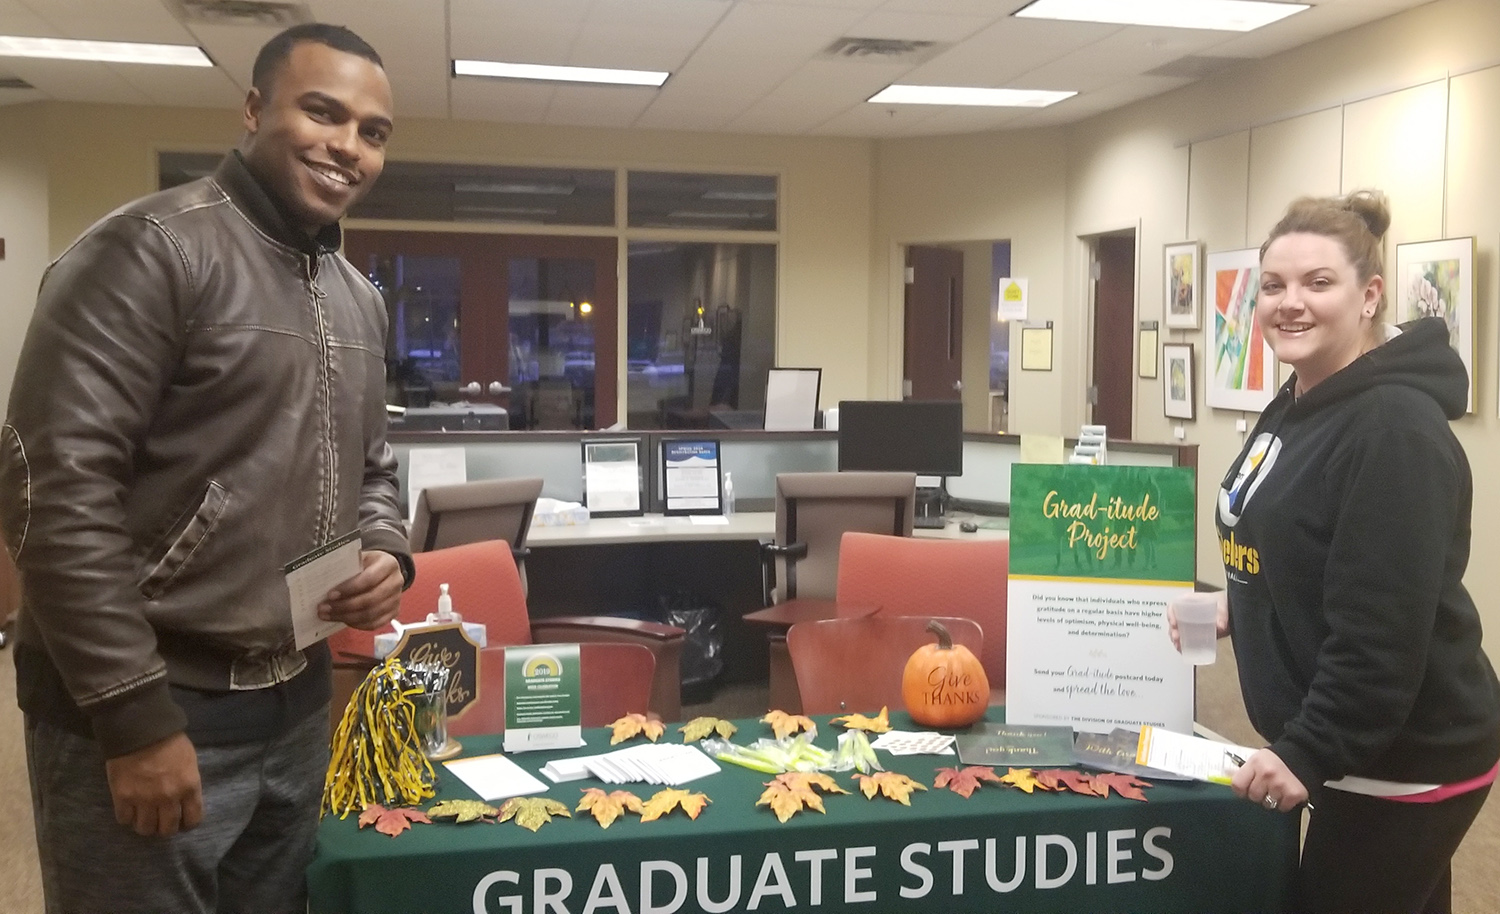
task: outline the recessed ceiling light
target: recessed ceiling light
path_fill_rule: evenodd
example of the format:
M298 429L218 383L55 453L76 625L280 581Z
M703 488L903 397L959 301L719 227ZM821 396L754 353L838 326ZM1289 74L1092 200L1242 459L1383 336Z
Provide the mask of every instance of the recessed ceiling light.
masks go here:
M478 60L454 59L453 64L454 74L460 76L478 76L524 80L575 82L660 87L671 73L662 71L654 71L526 64Z
M1309 8L1307 3L1271 2L1267 0L1036 0L1012 14L1016 17L1230 31L1251 31Z
M1006 107L1046 107L1075 95L1076 91L1039 90L893 84L870 98L869 103L985 106Z
M199 47L193 46L12 36L0 36L0 56L73 60L115 63L134 63L183 66L213 67L214 63Z

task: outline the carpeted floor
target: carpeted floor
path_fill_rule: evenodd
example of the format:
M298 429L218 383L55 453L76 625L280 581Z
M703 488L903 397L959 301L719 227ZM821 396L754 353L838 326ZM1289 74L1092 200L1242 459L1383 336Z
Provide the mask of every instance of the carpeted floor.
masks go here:
M0 911L4 914L41 914L42 909L24 757L21 715L15 706L14 673L10 650L0 650L0 783L10 788L0 793ZM1455 860L1454 914L1497 914L1500 910L1500 801L1488 803ZM1232 653L1227 642L1222 642L1218 664L1200 669L1197 717L1203 724L1234 741L1254 746L1259 741L1246 720L1240 702ZM704 714L733 718L758 715L766 709L766 690L763 682L720 687L708 703L684 707L684 719Z

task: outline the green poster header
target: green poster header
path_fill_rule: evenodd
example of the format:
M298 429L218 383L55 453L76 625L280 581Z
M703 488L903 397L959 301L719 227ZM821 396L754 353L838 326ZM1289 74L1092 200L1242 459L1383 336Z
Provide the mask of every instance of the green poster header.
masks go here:
M1010 574L1027 576L1188 583L1195 581L1196 501L1195 473L1192 468L1166 467L1019 464L1012 467L1010 514Z

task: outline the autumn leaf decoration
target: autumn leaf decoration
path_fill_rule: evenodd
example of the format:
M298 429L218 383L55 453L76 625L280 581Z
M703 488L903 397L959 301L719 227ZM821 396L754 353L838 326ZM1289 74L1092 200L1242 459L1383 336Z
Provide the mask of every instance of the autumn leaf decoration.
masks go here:
M642 734L654 742L665 732L665 726L661 720L653 716L637 713L630 713L618 719L611 724L613 732L611 746Z
M571 818L571 813L566 805L559 801L544 797L514 797L507 800L500 808L497 822L513 821L518 825L535 832L551 821L553 814Z
M432 824L429 816L418 809L410 807L387 808L379 804L368 804L363 809L358 820L358 827L361 829L373 823L377 832L393 837L408 829L413 822Z
M827 793L848 794L829 775L818 772L789 772L777 776L772 782L766 782L766 789L757 802L756 806L768 806L782 823L804 808L814 809L821 813L826 813L822 798L813 788L820 788Z
M1092 779L1095 788L1094 792L1101 797L1107 797L1111 788L1122 797L1145 802L1146 798L1139 788L1153 786L1148 782L1128 774L1111 772L1094 775Z
M429 808L428 815L439 818L454 818L456 823L463 823L473 821L493 821L492 817L499 815L500 809L478 800L459 799L443 801Z
M1001 782L1001 777L996 774L992 768L981 766L969 766L962 769L943 767L938 769L934 787L941 788L946 787L967 799L981 786L981 781Z
M716 733L725 740L733 736L737 729L736 725L727 720L710 716L702 716L693 719L678 729L683 735L683 743L689 743L702 740Z
M1037 774L1031 768L1009 768L1007 774L999 778L1000 782L1021 790L1029 794L1038 788L1045 791L1054 789L1039 779Z
M575 811L590 811L602 828L607 828L627 810L638 813L643 811L643 803L635 794L620 790L608 792L598 788L588 788L583 790L583 795Z
M832 718L830 722L843 724L845 728L853 730L861 730L872 733L887 733L891 728L888 707L883 706L879 714L873 717L869 717L858 713L853 713L839 717Z
M854 775L867 799L873 799L877 792L886 797L903 805L910 806L910 796L913 790L928 790L924 785L900 773L889 771L881 771L872 775L858 774Z
M641 822L653 821L669 813L675 808L679 807L692 819L696 819L706 805L712 801L705 794L679 789L662 789L644 803L641 813Z
M816 724L808 717L801 715L793 715L781 710L771 710L760 720L771 725L774 735L779 739L783 739L799 731L816 732Z

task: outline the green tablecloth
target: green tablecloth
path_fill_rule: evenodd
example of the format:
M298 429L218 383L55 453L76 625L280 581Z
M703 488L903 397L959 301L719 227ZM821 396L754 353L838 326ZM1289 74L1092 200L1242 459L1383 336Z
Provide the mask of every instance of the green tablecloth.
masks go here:
M685 785L713 800L695 822L679 810L648 824L629 814L605 830L585 814L556 819L536 833L507 824L419 825L394 839L357 826L356 817L324 819L308 881L312 914L553 914L608 911L635 914L799 910L894 913L907 911L1186 914L1284 911L1297 855L1297 819L1236 799L1226 786L1165 781L1147 790L1148 802L1057 793L1028 793L989 783L967 800L945 789L913 793L911 808L854 793L826 798L827 813L803 812L781 825L768 809L754 805L769 777L726 764L722 773ZM881 755L882 763L931 787L936 767L958 765L956 757ZM552 758L608 751L608 730L591 730L587 749L513 756L533 773ZM629 789L645 799L658 788L646 784L617 788L586 780L553 785L545 795L575 807L583 788ZM440 769L437 798L473 798L466 786ZM770 733L766 724L744 719L734 740L745 744ZM467 756L499 751L500 737L465 738ZM831 746L838 728L820 719L819 745ZM911 729L905 715L894 714L896 727ZM842 786L857 788L848 775L836 775ZM681 739L672 726L663 739Z

